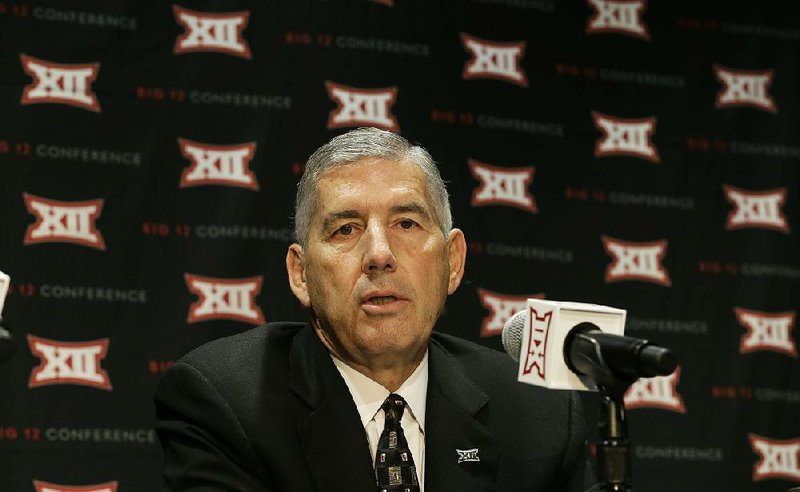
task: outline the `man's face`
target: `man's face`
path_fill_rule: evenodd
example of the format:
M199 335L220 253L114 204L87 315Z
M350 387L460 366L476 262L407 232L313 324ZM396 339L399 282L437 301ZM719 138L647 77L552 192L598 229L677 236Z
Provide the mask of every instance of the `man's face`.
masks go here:
M305 251L297 244L290 246L287 262L292 289L303 304L312 308L332 350L340 358L355 365L368 366L397 359L412 360L422 356L432 329L442 310L446 297L458 287L463 271L465 245L463 234L454 228L445 239L434 214L434 209L426 191L425 175L412 163L374 159L366 159L328 170L321 175Z

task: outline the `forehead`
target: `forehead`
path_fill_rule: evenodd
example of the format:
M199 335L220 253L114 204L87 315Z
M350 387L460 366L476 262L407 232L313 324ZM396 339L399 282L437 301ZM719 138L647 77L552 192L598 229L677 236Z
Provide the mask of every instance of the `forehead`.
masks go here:
M367 206L377 206L384 203L407 200L416 201L427 208L431 207L425 174L417 165L407 161L390 160L374 159L364 159L329 169L320 175L317 190L318 197L316 210L318 213L345 205L351 202L360 202Z

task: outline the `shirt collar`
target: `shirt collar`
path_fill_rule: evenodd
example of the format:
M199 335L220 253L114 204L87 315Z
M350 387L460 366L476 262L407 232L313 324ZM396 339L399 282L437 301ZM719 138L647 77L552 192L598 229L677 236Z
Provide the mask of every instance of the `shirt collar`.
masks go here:
M331 355L333 361L343 378L351 394L364 427L373 419L390 392L379 383L360 373L337 358ZM425 416L428 379L428 351L426 350L424 357L412 374L405 380L395 393L406 399L407 407L423 431L425 427Z

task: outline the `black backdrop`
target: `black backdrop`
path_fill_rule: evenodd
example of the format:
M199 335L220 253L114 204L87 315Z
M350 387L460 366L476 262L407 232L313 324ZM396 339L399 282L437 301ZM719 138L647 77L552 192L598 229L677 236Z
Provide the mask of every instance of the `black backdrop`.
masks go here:
M248 329L258 321L305 319L286 284L283 260L290 237L294 187L308 154L333 136L360 124L389 127L429 148L449 183L456 225L466 231L469 253L465 283L450 300L439 329L500 349L499 329L525 297L594 302L628 309L628 332L676 348L682 365L675 377L641 382L628 396L637 490L783 490L800 481L800 377L795 320L799 303L798 216L800 18L792 2L476 0L429 2L402 0L372 2L292 1L86 2L0 2L0 269L13 277L4 315L18 341L15 357L0 366L0 490L43 490L157 490L160 453L153 431L152 393L161 372L185 352L206 341ZM598 399L586 394L587 415L593 427Z

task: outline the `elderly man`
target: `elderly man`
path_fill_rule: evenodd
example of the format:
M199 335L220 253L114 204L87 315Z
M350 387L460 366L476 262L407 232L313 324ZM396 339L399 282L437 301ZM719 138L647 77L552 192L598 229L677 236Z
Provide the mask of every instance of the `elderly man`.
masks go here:
M312 154L298 188L295 216L297 244L290 245L286 260L290 287L302 304L311 310L311 323L274 323L205 345L181 359L163 377L157 395L157 429L165 451L164 476L170 490L337 491L584 491L585 426L577 397L573 393L549 391L516 383L516 367L508 356L433 330L448 295L458 289L464 270L466 247L463 232L453 228L446 188L428 152L393 133L364 127L335 138Z

